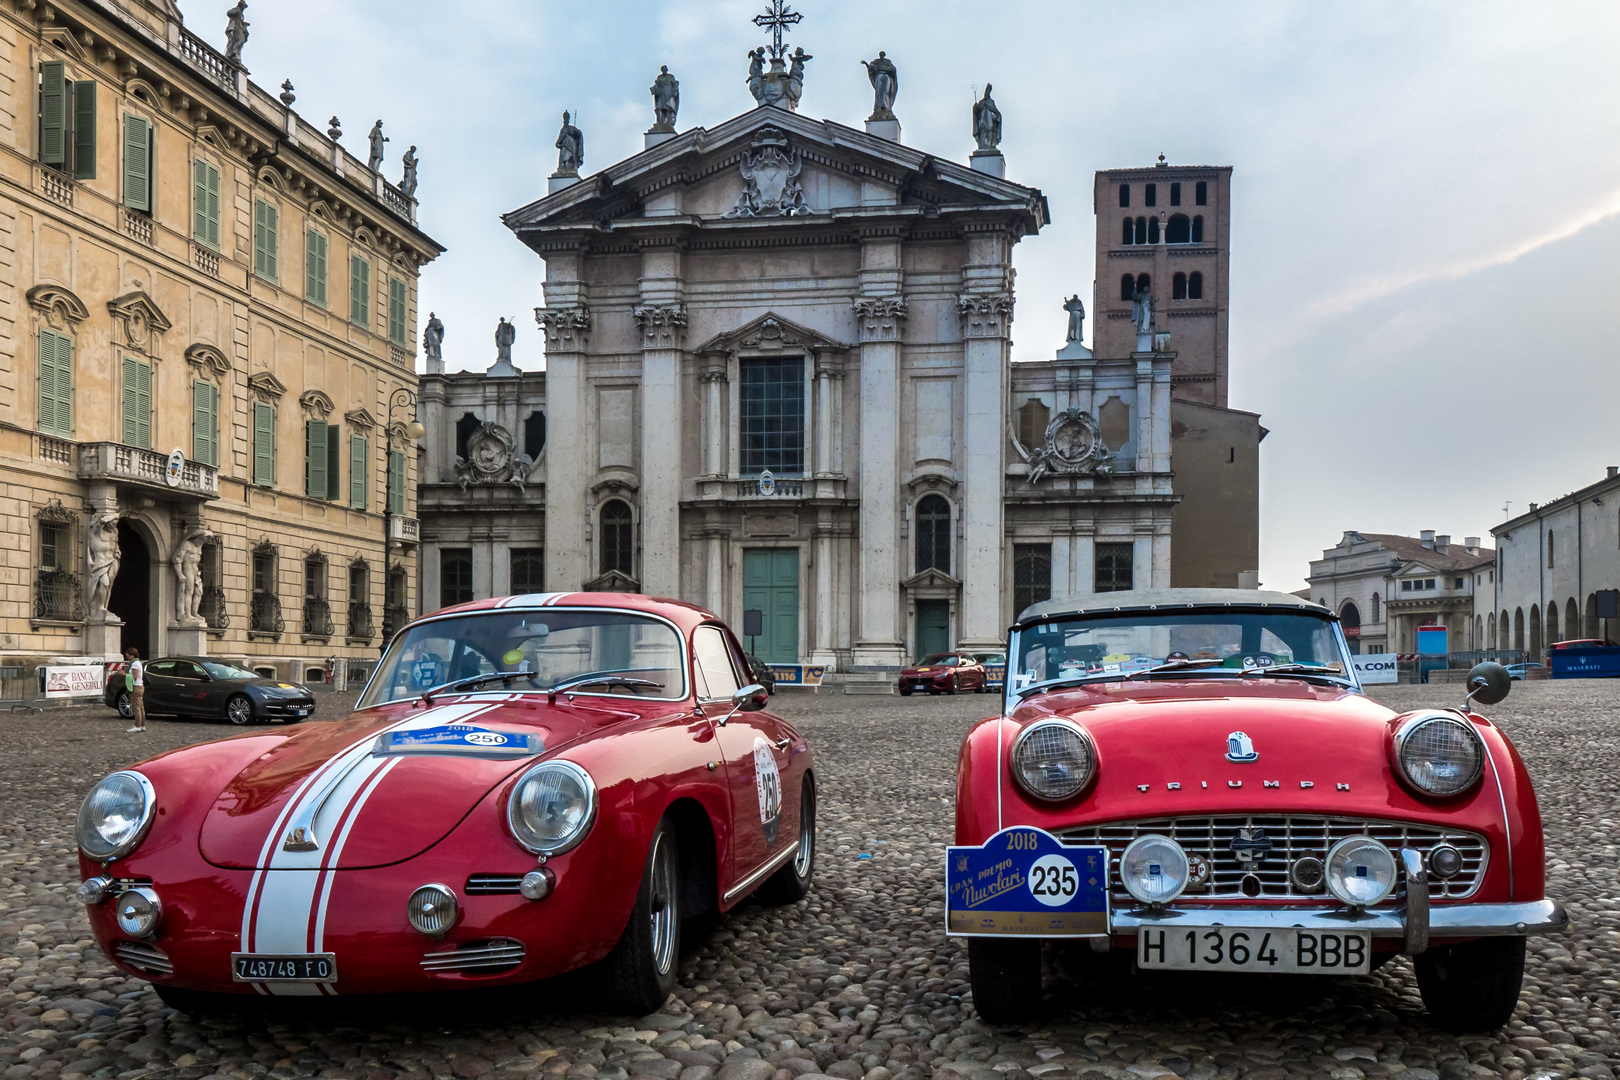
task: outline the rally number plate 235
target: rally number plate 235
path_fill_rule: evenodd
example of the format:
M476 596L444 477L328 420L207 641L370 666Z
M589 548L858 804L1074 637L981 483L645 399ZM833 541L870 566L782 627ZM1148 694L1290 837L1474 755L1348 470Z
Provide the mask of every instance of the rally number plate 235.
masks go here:
M1236 927L1167 927L1142 926L1137 933L1137 961L1141 968L1292 974L1367 974L1370 969L1370 934L1364 931L1329 931L1288 928L1264 929Z
M953 935L1059 937L1106 936L1109 932L1108 851L1100 846L1066 846L1044 830L1017 825L1001 831L979 846L951 846L947 853L947 932Z

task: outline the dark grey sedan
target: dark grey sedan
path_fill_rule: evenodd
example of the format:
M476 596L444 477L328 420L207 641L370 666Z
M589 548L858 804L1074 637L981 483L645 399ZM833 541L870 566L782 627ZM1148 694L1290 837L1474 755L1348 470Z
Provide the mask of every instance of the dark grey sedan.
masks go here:
M314 695L307 687L266 677L228 663L204 657L162 657L144 664L145 708L148 715L223 720L239 726L261 721L297 722L315 713ZM123 669L110 674L104 693L104 702L127 718L133 714Z

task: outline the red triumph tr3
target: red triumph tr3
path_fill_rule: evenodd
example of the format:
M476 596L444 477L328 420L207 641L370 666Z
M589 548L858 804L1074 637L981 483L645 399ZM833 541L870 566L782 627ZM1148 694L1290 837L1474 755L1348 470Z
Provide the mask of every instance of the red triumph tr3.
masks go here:
M729 909L754 892L780 904L806 895L814 866L816 788L811 748L793 727L770 713L732 632L706 610L631 594L530 594L462 605L413 621L394 638L348 720L247 734L165 753L105 778L85 798L76 823L85 902L98 944L121 969L152 981L167 1004L196 1009L224 994L319 995L435 990L525 982L595 965L596 982L611 1007L641 1014L660 1006L674 986L683 920Z
M1507 736L1472 706L1499 702L1511 686L1500 666L1481 663L1455 691L1463 706L1396 713L1362 695L1337 618L1314 603L1285 594L1242 590L1169 589L1110 593L1034 604L1011 629L1003 714L971 728L960 749L955 846L947 860L947 931L966 936L976 1010L992 1023L1026 1020L1039 1012L1042 938L1089 938L1092 950L1131 949L1140 969L1345 975L1368 973L1400 953L1412 957L1423 1001L1436 1022L1457 1030L1488 1030L1506 1023L1518 1000L1528 936L1566 929L1565 910L1545 895L1542 823L1527 768Z

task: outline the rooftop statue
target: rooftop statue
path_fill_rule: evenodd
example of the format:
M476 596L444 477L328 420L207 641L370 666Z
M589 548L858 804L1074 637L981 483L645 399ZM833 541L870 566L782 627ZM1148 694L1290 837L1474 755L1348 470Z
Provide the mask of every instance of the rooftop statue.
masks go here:
M418 160L416 156L416 146L412 145L402 159L403 171L400 186L401 192L408 198L413 197L418 185Z
M893 105L897 94L898 84L897 69L893 62L887 59L884 51L880 50L879 57L872 61L860 61L867 69L868 76L874 91L874 110L869 120L894 120Z
M384 156L384 144L390 140L383 134L383 122L378 118L368 135L369 149L368 167L372 172L376 172L380 169Z
M242 51L249 36L248 24L245 19L246 0L239 0L227 13L226 57L230 62L240 65Z
M679 107L679 81L670 73L667 66L661 66L661 71L650 88L650 92L654 100L655 120L654 130L665 131L674 131Z
M558 176L577 176L579 169L583 162L583 135L579 128L571 124L571 113L564 111L562 126L555 144L559 152Z
M993 152L997 150L1002 136L1002 115L991 97L991 85L987 84L983 97L973 105L973 133L980 151Z
M430 311L430 316L423 332L423 345L425 358L429 360L442 360L442 344L445 332L444 324L437 318L436 313Z
M1065 301L1064 308L1069 314L1067 341L1073 342L1081 340L1085 315L1085 307L1078 294Z
M503 317L501 317L495 332L495 339L497 346L497 363L511 363L511 352L515 339L515 326Z

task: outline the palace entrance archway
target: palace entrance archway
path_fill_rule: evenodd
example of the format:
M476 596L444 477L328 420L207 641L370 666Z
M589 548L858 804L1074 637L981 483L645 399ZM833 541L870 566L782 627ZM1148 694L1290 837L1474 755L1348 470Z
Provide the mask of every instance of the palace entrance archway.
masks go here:
M121 654L132 646L139 649L142 659L151 659L154 642L153 625L155 606L152 587L152 563L150 547L140 533L126 519L118 524L118 540L120 552L119 571L112 585L108 605L109 611L123 620L119 650Z

